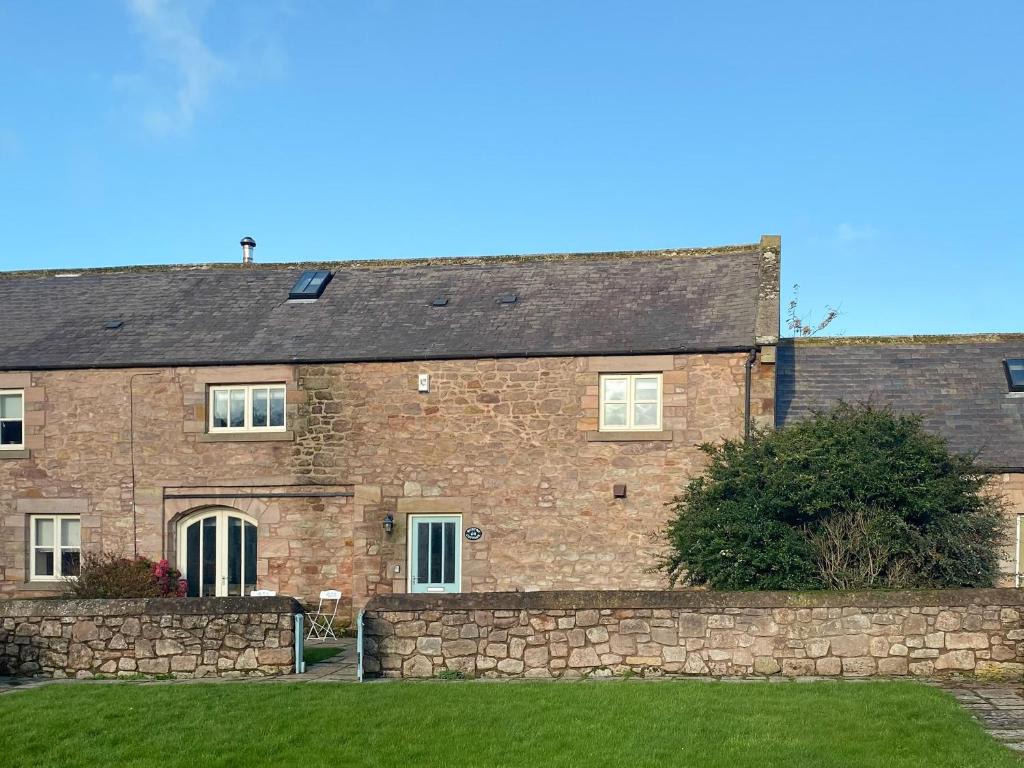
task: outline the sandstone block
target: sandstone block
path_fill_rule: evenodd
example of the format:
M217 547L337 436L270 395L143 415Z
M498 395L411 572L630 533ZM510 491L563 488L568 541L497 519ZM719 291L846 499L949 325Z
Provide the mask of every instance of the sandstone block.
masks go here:
M782 663L782 674L788 676L810 676L815 674L816 665L814 659L784 659Z
M634 634L646 634L650 632L650 627L647 621L639 619L623 619L619 624L618 632L623 635ZM571 631L570 634L570 644L572 644L571 639ZM700 633L703 635L703 628Z
M869 636L861 634L855 635L845 635L836 636L831 639L831 650L833 655L840 657L864 657L869 655L870 649L870 641Z
M578 627L587 627L597 625L600 619L599 611L595 610L582 610L576 612L575 619L575 625Z
M861 657L846 657L842 658L842 675L852 677L860 677L869 676L875 673L876 669L876 662L874 658L869 656Z
M257 650L257 655L260 665L276 665L280 666L292 664L294 660L295 649L291 648L262 648Z
M575 648L569 653L568 666L572 668L595 667L599 665L600 661L597 653L593 647L585 647L581 648Z
M706 630L706 617L700 614L688 613L683 613L679 615L678 624L678 637L704 637Z
M756 674L769 675L775 674L781 671L781 666L778 661L774 657L764 656L759 656L754 659L753 669Z
M636 638L632 635L628 635L612 634L609 639L610 650L614 653L622 655L632 655L636 653Z
M970 650L955 650L941 655L935 660L934 667L936 671L945 670L970 670L974 669L975 663L974 651Z
M87 620L82 620L75 623L72 630L72 640L79 642L85 642L98 639L99 635L99 631L97 626L94 622Z
M195 670L197 666L197 658L192 655L179 655L171 658L170 663L171 671L186 672L191 672ZM255 652L253 648L246 651L252 653L252 667L241 667L241 657L236 666L238 668L256 668Z
M962 621L960 615L950 611L942 611L936 616L935 623L935 629L948 632L951 631L958 631L961 627Z
M684 664L683 671L688 674L707 674L709 670L704 660L699 653L689 653Z
M877 660L879 674L886 675L899 676L908 674L908 662L907 658L901 657L890 657Z
M819 658L816 663L816 671L818 675L830 676L839 675L841 671L842 660L832 657L825 658Z
M42 637L60 637L62 633L62 626L59 621L45 620L41 623L40 633Z
M477 642L473 640L455 640L451 641L442 641L442 652L445 657L458 657L470 655L475 655L477 651Z
M586 629L586 636L591 643L603 643L609 641L609 634L607 628L603 626L593 626ZM652 630L652 637L654 632L658 630Z
M507 674L521 674L524 670L524 662L517 659L506 658L498 662L497 667L498 671Z
M440 638L436 637L419 637L416 641L416 651L422 654L433 655L437 655L441 653L442 643ZM475 651L475 642L474 649Z
M404 662L402 668L403 676L411 678L418 678L431 677L433 674L433 666L429 659L421 655L416 655Z
M181 643L175 640L161 639L156 641L155 646L157 656L170 656L184 653L185 649ZM227 644L226 639L224 644Z
M823 638L816 638L806 641L805 648L807 655L812 658L819 658L827 655L831 644L830 640Z
M988 636L984 633L972 632L951 632L946 634L946 648L951 650L970 649L983 649L988 648L989 644Z
M167 657L152 659L142 659L138 660L138 671L144 674L165 674L169 673L170 665Z

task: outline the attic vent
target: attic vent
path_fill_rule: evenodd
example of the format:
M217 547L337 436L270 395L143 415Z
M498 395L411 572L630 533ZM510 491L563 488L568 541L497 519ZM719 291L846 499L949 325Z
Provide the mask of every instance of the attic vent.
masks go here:
M449 302L449 298L441 296L434 299L431 303L432 306L437 307L441 307L446 306Z
M1024 359L1006 359L1004 364L1010 392L1024 392Z
M291 289L289 295L289 299L318 299L323 292L327 284L332 279L332 273L325 270L310 270L302 273Z
M515 293L505 293L498 296L498 301L502 304L510 305L517 303L518 299L518 295Z

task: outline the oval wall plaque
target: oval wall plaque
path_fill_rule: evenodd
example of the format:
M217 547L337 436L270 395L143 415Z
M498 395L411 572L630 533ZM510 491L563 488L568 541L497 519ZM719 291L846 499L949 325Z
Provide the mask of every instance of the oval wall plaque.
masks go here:
M482 530L477 527L471 527L466 529L464 534L466 539L470 541L475 541L479 540L482 536Z

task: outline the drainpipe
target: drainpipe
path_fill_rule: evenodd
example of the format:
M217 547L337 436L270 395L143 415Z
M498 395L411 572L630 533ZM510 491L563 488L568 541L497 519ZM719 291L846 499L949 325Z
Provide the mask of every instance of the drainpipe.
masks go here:
M751 430L751 400L752 378L752 366L756 359L756 348L752 347L749 351L745 364L745 389L744 412L744 439L749 441Z

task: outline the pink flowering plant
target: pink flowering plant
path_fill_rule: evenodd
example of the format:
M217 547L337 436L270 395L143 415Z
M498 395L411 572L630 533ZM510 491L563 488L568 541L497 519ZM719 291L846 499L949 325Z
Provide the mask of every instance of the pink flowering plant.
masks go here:
M187 583L177 569L173 568L165 558L155 562L145 557L134 557L105 553L84 553L79 576L66 582L67 591L73 597L94 598L185 597L187 593Z

